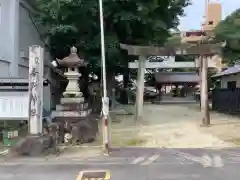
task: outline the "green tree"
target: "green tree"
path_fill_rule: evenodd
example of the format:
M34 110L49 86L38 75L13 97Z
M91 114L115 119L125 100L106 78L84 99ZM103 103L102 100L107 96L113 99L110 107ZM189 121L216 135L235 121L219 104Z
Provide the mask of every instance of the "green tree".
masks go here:
M240 9L237 10L227 17L222 21L221 21L215 29L215 39L218 41L224 41L226 42L226 46L223 49L223 55L225 63L229 64L230 65L234 64L235 61L240 58Z
M179 1L173 0L115 0L103 0L104 6L105 35L108 72L115 71L122 66L126 66L129 58L119 49L119 43L143 45L161 45L166 41L170 34L169 29L174 28L178 25L179 21L178 17L183 15L183 8L189 4L189 0L183 0ZM38 22L47 28L46 38L47 38L50 45L52 55L55 57L62 57L68 54L70 46L75 45L81 50L80 54L83 55L90 64L93 70L100 67L100 37L99 14L98 0L37 0L38 13L37 18Z

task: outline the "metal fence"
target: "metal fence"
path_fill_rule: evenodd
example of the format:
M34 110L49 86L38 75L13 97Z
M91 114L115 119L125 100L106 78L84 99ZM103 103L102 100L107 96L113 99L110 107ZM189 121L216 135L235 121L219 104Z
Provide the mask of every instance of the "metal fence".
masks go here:
M236 114L240 114L240 88L236 88L238 89L232 89L234 90L228 89L217 89L213 90L212 95L212 109L220 112L227 113Z

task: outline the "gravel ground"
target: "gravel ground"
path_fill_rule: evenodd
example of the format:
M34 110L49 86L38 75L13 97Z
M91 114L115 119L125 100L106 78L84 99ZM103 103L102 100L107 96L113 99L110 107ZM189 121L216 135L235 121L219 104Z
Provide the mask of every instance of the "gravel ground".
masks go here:
M114 118L120 120L120 123L112 123L112 144L118 146L131 146L152 147L161 148L159 147L172 148L213 148L234 147L235 144L225 138L230 134L229 132L235 132L235 136L238 136L236 128L236 124L231 123L236 123L237 119L233 117L211 112L211 117L213 126L207 127L200 127L201 123L201 116L198 105L194 104L180 105L182 104L174 105L158 105L148 104L144 106L143 122L139 123L134 123L134 116L126 115L120 115L114 116ZM230 126L232 130L228 130ZM240 131L240 124L239 129Z

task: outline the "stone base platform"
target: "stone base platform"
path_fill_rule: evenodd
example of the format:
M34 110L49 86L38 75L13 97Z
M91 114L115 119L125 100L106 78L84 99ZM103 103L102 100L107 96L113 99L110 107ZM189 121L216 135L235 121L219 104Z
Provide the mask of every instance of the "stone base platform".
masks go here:
M87 110L88 108L88 103L83 103L79 104L73 103L68 103L68 104L64 106L65 105L57 105L56 107L56 111L78 111Z
M63 97L65 98L61 98L61 102L60 104L56 106L56 110L51 112L52 124L57 124L57 127L64 127L64 130L61 136L61 137L65 137L65 135L71 137L71 142L74 143L85 143L93 141L96 139L98 130L98 122L96 117L91 116L92 111L93 110L88 107L88 103L86 103L84 97ZM60 139L65 139L65 143L66 142L66 138L62 138ZM60 135L55 135L58 136Z
M72 97L63 97L65 98L61 98L60 103L63 104L70 104L68 103L72 104L75 103L76 104L80 104L85 102L85 101L84 97L70 98Z
M69 111L71 110L65 111L52 111L51 116L52 120L53 119L57 117L61 117L68 118L76 117L83 118L81 117L86 117L93 111L90 109L86 110L80 111Z

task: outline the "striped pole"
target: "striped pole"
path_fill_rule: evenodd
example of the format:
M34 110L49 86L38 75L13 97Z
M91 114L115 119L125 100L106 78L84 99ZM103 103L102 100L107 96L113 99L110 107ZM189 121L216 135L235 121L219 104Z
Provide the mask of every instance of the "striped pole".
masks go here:
M109 132L109 118L108 120L109 114L109 99L107 98L102 98L102 104L103 102L102 106L103 120L103 147L104 153L108 155L110 151L109 141L110 137Z
M104 30L104 25L103 8L103 4L102 0L99 0L99 11L100 23L100 27L101 33L100 31L101 37L101 57L102 73L103 91L102 106L103 122L104 126L103 127L103 131L104 153L109 153L109 132L108 125L109 105L109 100L107 96L107 90L106 71L106 66L105 49Z

